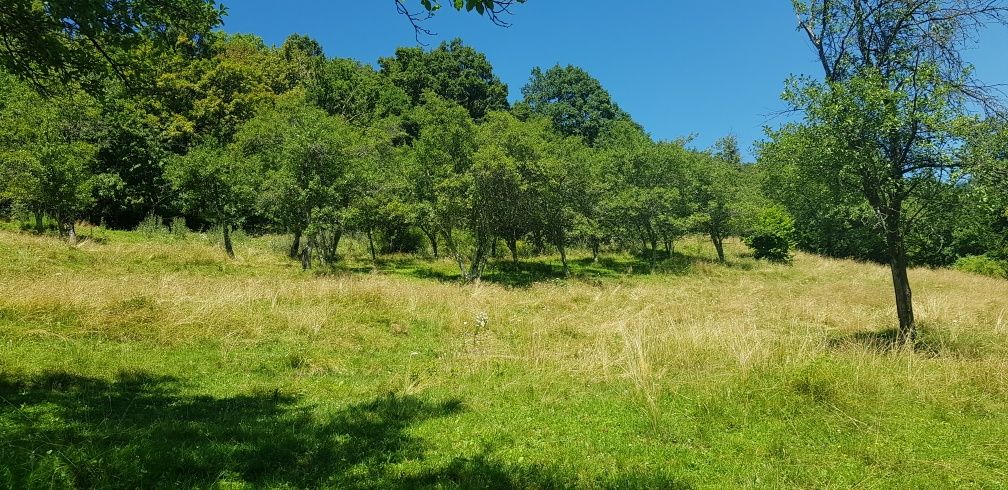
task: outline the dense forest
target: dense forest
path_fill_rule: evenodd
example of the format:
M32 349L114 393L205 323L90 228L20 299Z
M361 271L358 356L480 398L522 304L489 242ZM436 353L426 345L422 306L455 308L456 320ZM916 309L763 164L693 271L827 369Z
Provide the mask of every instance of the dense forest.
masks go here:
M910 66L912 33L895 46L887 59L878 48L863 60L815 33L832 31L807 9L798 11L826 69L825 78L791 78L783 96L806 120L771 129L755 146L757 162L743 162L738 141L729 134L711 148L695 149L690 137L658 142L626 113L595 78L577 66L536 67L515 103L484 55L456 38L433 49L406 46L376 61L332 57L311 37L293 34L280 46L270 46L253 34L231 35L214 30L224 12L209 2L187 0L166 11L156 2L128 2L124 20L115 9L73 12L73 2L55 2L47 11L28 1L5 15L4 22L39 18L24 31L6 31L5 72L0 77L0 213L39 232L54 230L74 243L78 222L129 230L146 221L196 229L219 228L227 255L233 255L230 232L289 234L289 255L309 269L338 263L342 236L365 236L372 255L402 253L452 257L465 281L478 280L488 261L503 256L519 261L519 244L535 253L558 252L566 266L566 249L632 250L654 261L674 253L676 242L690 233L709 237L723 262L722 242L726 237L742 236L758 258L787 262L793 247L823 255L889 263L895 268L953 265L1003 276L1008 253L1008 131L996 108L996 98L970 98L968 66L958 58L918 56ZM46 28L45 22L73 16L112 24L140 20L138 29L101 29L92 21ZM811 3L835 23L854 22L828 4ZM403 9L420 33L422 17ZM901 36L899 28L865 23Z

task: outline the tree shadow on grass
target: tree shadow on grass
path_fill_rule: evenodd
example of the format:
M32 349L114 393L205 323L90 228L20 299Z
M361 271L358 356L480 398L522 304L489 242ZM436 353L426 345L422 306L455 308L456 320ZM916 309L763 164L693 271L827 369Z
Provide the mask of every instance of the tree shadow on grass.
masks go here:
M857 332L836 337L829 339L828 344L831 348L861 347L880 354L912 350L916 354L932 357L946 356L965 357L981 357L985 351L985 340L975 338L959 339L949 339L941 335L941 331L921 326L917 326L917 339L908 345L899 334L899 329L884 329L876 331Z
M753 268L750 262L729 262L722 264L710 258L674 252L670 255L663 251L658 253L653 269L648 253L604 255L595 260L589 257L573 259L568 262L570 275L564 276L562 265L558 258L538 258L513 262L507 259L492 259L484 272L481 281L519 289L529 288L536 284L566 280L594 281L599 279L658 274L678 276L687 275L700 265L717 266L747 270ZM446 283L458 283L462 279L457 267L442 260L434 260L405 256L385 256L373 261L351 261L341 262L330 268L329 273L344 274L379 273L397 275Z
M459 399L431 402L410 396L382 395L326 414L302 403L294 396L277 391L220 398L188 393L180 380L140 372L122 373L113 381L58 372L34 376L22 376L0 373L0 488L110 488L207 487L394 488L571 488L574 482L546 467L505 464L489 456L489 450L475 457L457 457L442 465L425 462L425 442L410 434L410 427L423 421L456 415L465 409ZM682 483L656 475L616 476L613 482L597 482L599 486L686 488ZM414 469L407 472L401 469L404 462Z
M206 487L223 482L248 483L258 486L292 485L298 487L369 487L396 483L387 470L391 464L423 457L423 442L407 434L407 427L425 420L459 413L463 406L455 399L435 404L412 397L385 395L347 407L321 419L311 408L299 406L294 396L275 392L221 398L186 394L178 380L141 373L123 373L114 381L60 373L25 378L0 375L0 468L0 487L25 488L33 486L139 488L169 486Z

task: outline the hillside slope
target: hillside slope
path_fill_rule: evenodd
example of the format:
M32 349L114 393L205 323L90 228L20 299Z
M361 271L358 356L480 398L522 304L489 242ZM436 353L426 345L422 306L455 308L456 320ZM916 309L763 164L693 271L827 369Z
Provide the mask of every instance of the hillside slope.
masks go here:
M487 282L463 287L450 280L452 264L391 257L374 270L366 261L351 262L344 271L324 275L303 272L266 238L240 241L234 262L205 240L113 233L71 249L55 239L0 231L0 487L268 486L323 487L721 487L727 486L1008 487L1008 286L1008 282L939 269L911 271L923 340L915 351L889 346L894 316L888 272L885 267L799 254L792 266L754 262L735 244L727 266L714 263L708 245L688 240L658 274L645 274L634 257L575 261L575 279L553 280L551 264L500 265Z

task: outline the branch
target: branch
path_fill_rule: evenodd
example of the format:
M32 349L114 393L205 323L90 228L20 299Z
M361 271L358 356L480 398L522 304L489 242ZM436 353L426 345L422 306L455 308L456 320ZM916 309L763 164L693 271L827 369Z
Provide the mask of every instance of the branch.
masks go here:
M402 0L395 0L397 13L404 16L408 19L415 31L415 38L418 44L425 46L428 44L421 41L421 34L431 37L437 35L421 24L433 17L433 12L429 11L425 11L425 13L414 13L408 9Z

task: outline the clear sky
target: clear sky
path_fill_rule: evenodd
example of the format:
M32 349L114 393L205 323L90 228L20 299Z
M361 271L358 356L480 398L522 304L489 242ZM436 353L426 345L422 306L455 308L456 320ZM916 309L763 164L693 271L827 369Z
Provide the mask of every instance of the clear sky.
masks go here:
M573 64L582 67L602 82L618 104L659 140L696 134L695 147L707 147L724 134L735 134L748 158L753 142L761 138L763 125L779 125L784 104L778 99L785 80L791 74L819 75L814 53L802 33L796 30L796 21L789 0L640 1L622 2L595 0L530 0L514 9L510 28L501 28L474 14L461 14L446 8L425 24L438 36L420 39L431 45L457 37L486 54L499 77L509 86L511 101L518 99L533 67ZM256 33L269 44L280 44L291 33L307 34L319 41L330 57L351 57L373 65L379 57L392 55L396 47L417 45L412 28L405 18L396 14L394 0L224 0L229 12L224 25L225 31ZM999 26L984 33L977 48L966 54L975 64L979 75L986 83L1008 84L1008 31Z

